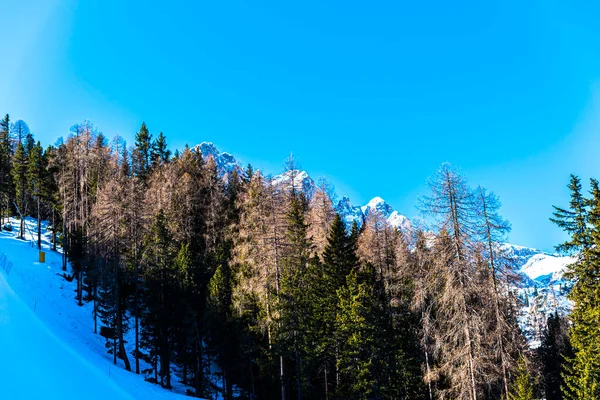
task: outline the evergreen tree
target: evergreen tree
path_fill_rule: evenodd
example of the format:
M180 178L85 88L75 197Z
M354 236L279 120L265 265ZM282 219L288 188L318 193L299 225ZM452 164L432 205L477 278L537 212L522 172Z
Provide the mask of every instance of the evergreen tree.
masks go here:
M4 224L4 220L5 212L8 213L12 207L10 203L12 195L12 177L11 173L12 165L12 158L13 154L12 150L10 132L10 122L8 113L0 122L0 230Z
M15 146L22 144L26 150L30 147L27 145L28 140L28 136L30 135L30 131L28 126L26 122L22 120L18 120L11 125L11 131L16 143Z
M16 150L13 160L13 166L12 170L13 180L15 184L16 195L16 202L22 216L27 215L28 209L28 184L27 180L28 164L27 156L23 144L19 143ZM19 238L24 239L24 220L21 218Z
M572 199L570 209L566 215L554 221L571 235L571 239L560 246L561 248L582 250L576 262L569 267L566 276L575 279L575 284L567 297L575 303L570 317L572 324L570 331L571 342L574 350L574 357L570 359L564 379L563 393L566 399L600 399L600 292L598 288L598 282L600 275L600 189L597 180L591 180L591 199L583 201L580 195L580 185L573 178L570 186Z
M133 155L133 171L134 175L146 180L149 175L149 173L152 163L152 137L147 128L145 122L143 122L135 137L135 145Z
M336 214L331 225L325 248L322 255L322 262L314 258L309 265L309 276L310 282L306 293L310 316L309 328L310 348L306 349L311 358L316 370L321 372L320 376L313 378L320 382L323 389L318 391L326 397L335 390L337 372L336 367L340 351L340 345L336 333L335 324L338 307L338 301L337 290L341 289L346 283L346 276L358 269L358 258L356 254L356 247L347 234L346 227L339 214Z
M145 249L144 258L145 269L144 284L144 304L145 308L141 321L141 346L145 351L145 357L154 371L156 381L166 388L171 388L171 369L175 320L175 307L177 307L177 271L174 261L172 237L167 227L167 220L161 209L154 219L152 226L144 244Z
M162 131L158 136L152 144L152 150L151 157L152 167L155 168L159 165L164 164L169 162L171 154L170 150L168 150L167 145L166 138Z
M381 363L384 356L378 350L378 344L381 332L378 328L381 327L381 314L377 307L378 302L374 290L375 283L373 279L375 275L372 266L367 266L362 283L356 271L352 271L347 278L346 284L337 291L339 302L339 311L336 316L336 327L340 340L340 356L337 363L340 375L337 391L340 398L355 399L363 399L376 398L380 396L379 389L378 373L382 367Z
M550 220L570 235L570 240L558 246L556 250L570 253L579 251L589 247L590 243L587 224L588 218L588 212L585 199L583 196L581 183L579 177L571 175L568 187L571 193L571 198L568 210L560 207L553 206L555 210L553 216Z
M564 384L563 374L565 373L566 359L570 359L573 355L568 334L568 323L566 318L559 316L558 312L548 316L546 327L541 344L537 351L538 358L542 367L542 381L546 400L562 400L561 388Z
M308 264L312 245L308 239L307 234L308 225L305 223L303 198L301 194L295 194L292 190L290 207L287 214L287 225L285 241L286 245L283 249L280 290L277 296L279 312L279 328L277 332L279 349L282 355L291 355L295 362L296 379L295 386L298 400L302 398L305 387L304 364L306 362L304 353L307 327L307 309L306 294L308 290Z
M524 359L521 359L517 366L515 381L512 387L512 391L509 396L509 400L533 400L534 391L534 387L530 372L528 371L527 366Z
M28 162L27 179L31 195L35 201L37 206L37 245L39 250L41 250L41 220L42 216L41 211L41 205L45 192L45 186L47 182L46 176L47 172L46 158L44 155L43 148L38 140L28 155Z

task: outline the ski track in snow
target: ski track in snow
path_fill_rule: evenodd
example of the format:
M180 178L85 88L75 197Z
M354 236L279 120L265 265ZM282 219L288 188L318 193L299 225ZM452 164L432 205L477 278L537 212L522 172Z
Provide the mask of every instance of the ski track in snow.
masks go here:
M43 223L43 249L46 253L46 263L38 263L38 251L29 240L25 241L16 238L17 232L0 232L0 253L4 253L13 265L10 275L0 268L0 399L129 399L165 399L190 398L183 395L184 387L178 384L172 392L145 381L142 375L137 375L124 369L122 360L118 360L118 366L113 365L111 355L106 352L104 337L93 333L92 302L79 307L76 301L76 281L69 282L61 276L62 254L51 250L50 233L46 231L47 223ZM26 217L28 228L24 237L36 239L36 221ZM11 220L14 229L18 231L18 220ZM130 361L134 369L135 361L130 354Z

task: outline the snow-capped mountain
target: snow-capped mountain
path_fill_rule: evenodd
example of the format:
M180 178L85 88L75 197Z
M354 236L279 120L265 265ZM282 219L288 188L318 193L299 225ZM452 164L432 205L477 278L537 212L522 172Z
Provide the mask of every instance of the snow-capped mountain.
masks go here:
M564 279L563 275L568 266L576 260L572 257L564 257L546 253L537 249L509 244L503 244L504 254L514 260L516 268L523 278L519 288L515 288L524 304L520 311L519 318L519 323L525 334L531 347L539 346L542 334L545 328L547 316L556 311L564 315L570 311L571 305L566 297L573 283ZM355 220L360 227L371 212L379 212L393 226L405 231L411 229L411 223L409 219L395 210L380 197L375 197L366 204L362 206L353 205L348 197L342 197L335 207L349 228ZM207 159L212 156L216 162L219 173L224 176L229 175L236 168L241 175L245 172L242 167L231 154L219 152L212 143L205 142L195 147ZM310 199L315 189L315 182L306 171L294 171L294 188L305 193ZM289 171L273 177L273 184L278 187L289 187L293 174Z
M230 175L235 170L239 173L244 173L242 166L237 162L234 156L226 152L221 152L210 142L203 142L200 144L195 146L195 150L200 153L205 161L212 157L216 164L219 175L222 176Z
M358 206L352 205L348 197L343 197L337 204L336 209L343 218L349 228L355 220L360 227L370 212L376 211L382 214L391 225L400 229L405 230L410 229L411 225L409 219L395 210L380 197L376 197L371 200L364 206ZM241 175L245 171L235 158L229 153L219 151L212 142L203 142L195 147L196 151L200 152L206 161L210 156L215 160L219 174L223 176L230 174L235 168ZM273 184L277 187L289 187L293 176L295 189L303 192L309 198L313 195L316 186L315 182L306 171L288 171L273 177Z
M351 226L355 220L360 228L364 220L364 215L361 206L354 206L350 203L350 199L345 196L337 203L336 210L340 215L348 227L352 227Z
M305 194L308 198L312 197L315 187L315 183L306 171L288 171L273 177L273 185L276 187L290 187L293 178L293 184L296 191L300 191Z
M409 219L395 210L379 196L372 199L364 206L352 206L348 197L343 197L338 204L336 208L348 226L350 226L355 220L360 227L368 215L373 212L378 212L385 218L390 225L399 229L406 231L411 229L411 225Z
M535 348L540 345L542 336L546 326L547 317L557 311L561 315L566 315L571 311L572 305L567 296L572 286L572 281L565 279L564 274L570 265L576 261L576 257L563 256L545 253L535 249L514 245L504 244L505 254L512 255L518 266L518 270L524 279L517 291L523 303L518 319L521 328L525 334L530 347Z

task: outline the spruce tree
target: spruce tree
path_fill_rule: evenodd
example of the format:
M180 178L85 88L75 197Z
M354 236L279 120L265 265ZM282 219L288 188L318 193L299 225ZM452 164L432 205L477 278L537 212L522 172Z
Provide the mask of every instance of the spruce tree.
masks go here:
M340 342L340 353L337 365L340 375L336 393L340 398L359 399L377 398L380 394L379 389L378 372L382 367L382 353L377 349L380 338L381 314L377 308L377 302L374 290L375 283L373 279L375 273L373 267L368 265L362 279L358 275L356 271L352 271L347 277L345 285L337 291L339 307L335 322Z
M570 359L573 355L568 334L568 322L566 318L561 316L556 312L548 316L546 327L541 344L537 351L537 355L542 368L542 381L546 400L563 400L561 389L564 384L563 374L565 373L566 359Z
M28 214L28 182L27 180L28 164L27 156L23 144L19 142L13 160L12 177L15 184L16 195L16 202L20 212L23 217ZM23 219L21 219L19 237L24 240L24 232L25 228Z
M579 251L589 247L590 243L587 224L588 220L588 211L586 201L582 193L582 186L579 177L571 175L568 187L570 191L571 197L568 209L553 206L555 210L553 216L550 220L570 235L570 239L564 243L557 246L557 250L563 252L571 253Z
M45 193L46 177L47 172L46 159L43 153L43 148L38 140L28 155L28 162L27 179L29 187L29 191L36 204L37 212L37 246L40 251L41 249L41 220L42 216L41 212L42 202Z
M520 359L516 372L515 382L513 383L512 390L508 397L511 400L534 400L534 389L533 380L524 359Z
M317 258L312 260L309 266L310 281L307 292L310 315L309 331L310 339L310 348L306 350L311 356L315 365L315 369L321 372L320 376L315 377L322 385L322 394L326 396L335 390L337 358L340 352L340 345L336 334L335 323L338 310L338 300L337 291L345 285L347 276L358 268L358 259L355 246L348 234L344 223L339 214L336 214L330 228L326 246L322 255L322 262Z
M143 261L145 265L144 272L144 310L141 320L142 331L141 336L141 346L145 353L145 357L154 370L155 378L164 388L171 388L171 369L175 320L175 307L177 307L177 272L174 260L172 236L167 227L167 220L162 210L155 217L149 233L144 243L145 251Z
M572 199L570 209L564 218L554 221L571 235L571 240L559 246L566 249L577 249L581 250L576 262L570 266L566 275L576 281L568 297L574 304L570 317L572 324L570 331L571 342L574 350L574 357L570 359L564 379L563 393L566 399L600 399L600 292L598 288L598 280L600 276L600 189L597 180L591 179L591 198L586 201L581 200L580 187L573 179L570 186Z
M135 137L135 145L133 155L133 171L134 175L139 177L145 181L149 175L149 172L152 164L152 136L146 126L145 122L143 122Z
M170 150L168 150L166 138L162 131L160 132L157 138L153 141L152 145L151 154L151 163L153 168L156 168L158 166L169 162L171 154Z
M10 133L10 124L9 115L7 114L0 122L0 229L3 228L5 212L8 213L12 207L10 203L12 192L12 178L11 174L13 153L12 149Z

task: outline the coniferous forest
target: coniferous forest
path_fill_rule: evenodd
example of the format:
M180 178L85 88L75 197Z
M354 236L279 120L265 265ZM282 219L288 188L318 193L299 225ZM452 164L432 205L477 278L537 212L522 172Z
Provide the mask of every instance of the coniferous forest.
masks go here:
M588 197L576 175L570 181L571 199L566 208L556 207L552 220L571 237L557 249L578 256L571 268L573 312L568 316L550 315L540 348L530 350L517 322L522 299L518 294L519 280L515 262L503 247L511 226L501 215L499 198L484 187L471 186L456 168L444 163L429 181L429 191L418 200L423 221L402 232L375 211L359 223L348 224L335 210L331 185L323 180L309 193L297 184L298 166L292 156L283 164L286 180L277 180L250 166L221 172L212 157L204 158L197 148L169 149L166 136L141 126L131 147L119 136L109 139L88 122L72 127L67 137L47 147L35 139L24 121L13 122L7 114L0 124L0 222L3 227L11 215L51 221L53 249L63 249L63 278L78 282L73 302L94 304L89 326L106 340L106 349L114 363L168 390L180 381L190 396L257 399L600 399L600 187L593 179ZM22 217L18 235L26 236ZM38 222L38 246L42 229Z

